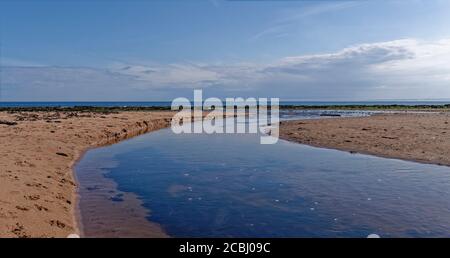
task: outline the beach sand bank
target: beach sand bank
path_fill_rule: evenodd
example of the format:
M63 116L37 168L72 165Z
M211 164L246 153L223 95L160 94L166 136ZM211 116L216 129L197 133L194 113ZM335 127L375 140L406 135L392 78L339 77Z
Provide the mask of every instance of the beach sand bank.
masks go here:
M148 111L142 112L97 113L93 112L20 112L12 113L0 112L0 141L2 145L0 152L0 237L65 237L73 233L80 234L76 216L76 197L77 183L74 178L73 164L90 148L111 144L147 132L167 127L174 113L163 111ZM307 120L282 122L280 132L281 138L309 145L408 160L445 165L450 165L450 157L448 153L450 149L450 114L442 113L429 113L425 114L387 114L356 118L331 118L319 120ZM167 236L157 226L153 224L154 236Z
M291 141L313 146L328 148L392 158L450 166L450 113L400 113L396 114L385 114L368 117L348 118L333 118L317 120L303 120L282 122L280 128L280 138Z
M99 113L91 112L20 112L12 113L0 112L0 141L2 145L0 149L0 237L66 237L72 233L80 234L75 215L76 205L76 192L77 184L72 169L73 165L87 149L110 144L147 132L160 129L168 126L173 113L169 112L148 111L142 112ZM164 235L157 232L155 236Z

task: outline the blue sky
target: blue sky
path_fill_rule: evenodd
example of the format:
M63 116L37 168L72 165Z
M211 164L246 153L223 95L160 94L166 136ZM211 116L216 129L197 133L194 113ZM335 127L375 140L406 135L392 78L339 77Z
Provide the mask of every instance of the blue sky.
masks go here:
M2 50L2 100L167 100L181 96L191 96L193 88L203 88L206 96L260 96L307 100L350 100L450 98L450 41L450 0L377 0L343 1L225 1L218 0L126 1L111 0L85 1L4 1L0 3L0 31Z

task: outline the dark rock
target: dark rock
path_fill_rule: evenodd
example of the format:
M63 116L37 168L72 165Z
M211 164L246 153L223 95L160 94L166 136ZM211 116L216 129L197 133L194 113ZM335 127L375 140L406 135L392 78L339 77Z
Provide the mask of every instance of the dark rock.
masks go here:
M341 117L341 115L339 114L328 114L324 113L319 115L322 117Z
M17 125L17 122L12 121L0 120L0 124L6 124L4 125L12 126Z
M68 155L64 153L60 152L57 152L56 154L61 156L68 157Z

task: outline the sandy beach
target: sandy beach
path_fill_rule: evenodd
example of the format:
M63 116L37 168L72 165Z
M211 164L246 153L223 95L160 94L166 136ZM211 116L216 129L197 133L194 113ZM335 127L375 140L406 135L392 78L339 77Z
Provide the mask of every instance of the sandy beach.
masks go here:
M280 129L280 138L312 146L328 148L392 158L443 165L450 165L450 158L449 154L450 146L450 113L410 113L400 114L385 114L368 117L348 118L333 118L317 120L307 120L282 122Z
M65 237L73 233L79 234L75 216L76 202L76 183L72 169L73 164L78 160L87 149L109 144L147 132L163 128L168 126L173 113L167 112L142 112L99 113L87 112L20 112L14 113L0 112L0 135L2 146L0 153L0 237Z
M0 112L0 137L3 145L0 151L0 237L65 237L73 233L80 234L76 216L76 197L77 183L74 178L73 165L87 149L114 143L147 132L160 129L168 126L173 113L168 111L156 111L134 112L127 111L114 113L82 112L18 112L12 113ZM330 118L318 120L305 120L282 122L280 132L281 138L300 143L315 146L421 162L445 165L450 165L450 158L448 154L450 143L450 113L437 113L405 114L386 114L355 118ZM164 236L164 232L155 227L155 236Z

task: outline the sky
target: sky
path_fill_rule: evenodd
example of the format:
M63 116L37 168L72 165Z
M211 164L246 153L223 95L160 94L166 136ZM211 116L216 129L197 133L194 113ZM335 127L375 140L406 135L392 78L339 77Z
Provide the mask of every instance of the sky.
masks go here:
M203 89L205 97L278 97L282 100L350 101L404 99L450 99L450 1L446 0L325 0L313 1L295 0L283 1L233 0L107 0L79 1L71 0L53 1L0 0L0 42L1 46L0 67L0 101L150 101L171 100L177 97L192 97L194 89Z

